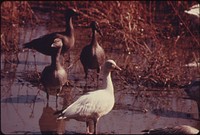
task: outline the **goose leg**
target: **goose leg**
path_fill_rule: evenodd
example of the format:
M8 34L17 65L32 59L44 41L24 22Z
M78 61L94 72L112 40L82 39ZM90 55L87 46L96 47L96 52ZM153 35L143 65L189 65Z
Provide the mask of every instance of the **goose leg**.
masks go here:
M86 121L86 134L92 134L92 121Z
M88 78L88 68L84 67L85 77L86 82L86 86L87 86Z
M199 118L200 120L200 102L197 102L198 108Z
M49 102L49 95L48 90L49 89L45 88L46 94L47 102Z
M57 91L56 97L58 97L62 91L63 87L64 86L60 86L59 90L58 88Z
M57 88L56 99L56 109L58 106L57 101L58 99L58 95L59 97L61 90L62 92L62 85L58 90Z
M59 91L61 90L57 89L56 98L56 102L58 97L59 95Z
M97 88L99 85L99 78L100 68L97 68Z
M57 106L58 95L56 93L56 109L58 105Z
M48 90L49 89L45 88L47 98L47 102L49 105L49 95Z
M94 120L94 133L92 134L97 134L97 125L98 119L94 119L93 122Z
M49 93L47 91L47 101L49 101Z
M35 66L35 70L38 75L38 72L36 62L36 58L35 51L33 54Z
M97 68L97 82L99 79L100 68Z
M87 79L88 73L88 68L85 68L84 66L85 78L86 79Z
M56 99L56 110L58 107L57 96Z
M89 134L89 123L90 122L86 121L86 134Z

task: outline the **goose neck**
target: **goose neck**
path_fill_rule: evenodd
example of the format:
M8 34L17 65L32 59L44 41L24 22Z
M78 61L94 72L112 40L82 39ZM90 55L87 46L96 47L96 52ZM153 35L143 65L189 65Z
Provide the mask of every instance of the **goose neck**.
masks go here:
M66 20L66 31L65 32L67 36L72 36L74 34L74 30L72 21L72 17L67 17Z
M94 45L98 45L96 34L96 30L93 29L92 32L92 36L91 45L96 46Z
M60 60L60 55L61 49L59 49L58 53L54 55L51 56L51 66L55 67L57 69L61 67Z
M109 92L113 94L114 92L113 84L112 81L111 76L111 72L104 71L103 78L103 89L105 89L109 91Z

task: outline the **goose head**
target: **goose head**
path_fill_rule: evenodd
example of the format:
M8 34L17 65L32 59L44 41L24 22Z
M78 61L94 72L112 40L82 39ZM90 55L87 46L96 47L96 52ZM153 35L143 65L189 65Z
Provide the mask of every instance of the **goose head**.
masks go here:
M110 72L116 70L122 70L115 62L114 60L107 60L104 65L104 72Z
M62 40L59 38L55 38L53 44L50 46L54 48L59 48L57 49L62 48L63 44Z
M66 11L66 18L79 15L78 11L72 8L67 8Z
M94 30L96 30L102 37L103 35L99 27L99 25L96 21L93 21L90 23L90 27Z

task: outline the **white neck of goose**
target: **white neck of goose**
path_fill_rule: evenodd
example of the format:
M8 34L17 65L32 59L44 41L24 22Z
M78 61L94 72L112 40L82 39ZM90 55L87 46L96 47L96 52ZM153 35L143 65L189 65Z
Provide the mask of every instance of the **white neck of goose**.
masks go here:
M103 89L106 89L108 91L112 94L114 94L114 90L112 81L111 76L111 72L110 71L106 71L106 69L103 73Z
M60 60L60 55L62 47L60 48L59 48L57 53L56 54L51 56L51 66L56 67L54 68L59 69L61 67Z
M92 29L92 36L91 45L93 46L97 46L98 45L97 36L96 38L96 33L97 33L95 29Z
M74 30L72 21L72 17L67 17L66 20L66 31L65 32L67 36L73 36L74 34Z

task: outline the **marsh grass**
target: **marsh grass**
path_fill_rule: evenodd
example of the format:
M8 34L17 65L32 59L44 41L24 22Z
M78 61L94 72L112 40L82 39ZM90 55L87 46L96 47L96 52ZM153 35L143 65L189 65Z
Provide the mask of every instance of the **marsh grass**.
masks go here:
M10 52L17 53L19 50L20 31L20 27L23 27L23 25L28 23L31 24L35 23L37 21L37 17L35 16L33 11L28 3L29 2L23 1L24 2L16 1L15 2L9 1L3 1L5 2L1 3L1 52Z
M98 21L102 30L104 35L101 39L102 44L111 51L119 51L132 57L136 57L139 59L135 62L129 61L121 75L127 78L127 82L129 83L134 81L148 86L171 87L192 79L191 73L183 66L184 64L200 57L199 51L200 47L198 37L200 32L192 26L192 20L184 14L184 11L198 2L192 1L184 1L162 2L152 1L148 2L142 1L83 1L57 1L49 2L41 1L29 2L25 1L21 2L17 1L13 2L8 1L1 3L1 52L11 51L16 52L20 50L19 43L20 34L19 33L19 28L27 25L28 23L31 27L43 21L36 14L37 11L51 13L48 22L56 21L61 18L66 7L72 7L78 10L80 16L76 18L74 22L76 26L84 26L89 24L93 20ZM189 37L189 41L184 43L184 40ZM56 18L59 14L61 14L60 18ZM199 70L195 70L199 75Z

